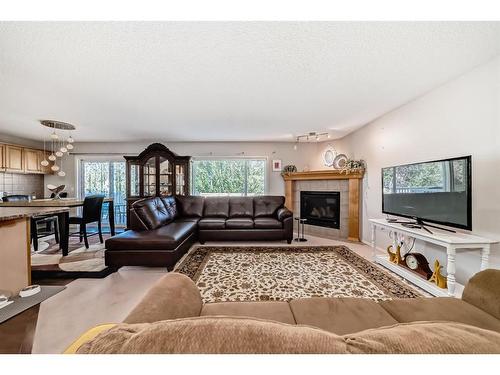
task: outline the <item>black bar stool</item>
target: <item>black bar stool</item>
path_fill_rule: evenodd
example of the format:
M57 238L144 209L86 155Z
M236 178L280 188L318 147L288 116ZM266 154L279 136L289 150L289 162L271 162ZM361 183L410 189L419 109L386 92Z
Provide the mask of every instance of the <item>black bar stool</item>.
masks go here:
M42 217L31 218L30 225L31 239L35 252L38 251L38 239L41 238L46 237L53 234L55 238L56 243L59 243L59 238L58 221L56 216L40 216ZM10 195L2 197L3 202L27 201L31 200L28 195ZM38 224L45 224L45 231L38 231Z

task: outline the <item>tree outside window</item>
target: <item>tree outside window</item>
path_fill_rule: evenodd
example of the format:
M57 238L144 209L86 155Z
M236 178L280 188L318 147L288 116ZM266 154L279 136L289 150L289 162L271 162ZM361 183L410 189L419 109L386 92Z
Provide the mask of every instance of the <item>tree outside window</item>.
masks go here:
M246 196L261 195L265 193L266 159L241 159L220 159L194 160L192 165L193 195L212 196Z

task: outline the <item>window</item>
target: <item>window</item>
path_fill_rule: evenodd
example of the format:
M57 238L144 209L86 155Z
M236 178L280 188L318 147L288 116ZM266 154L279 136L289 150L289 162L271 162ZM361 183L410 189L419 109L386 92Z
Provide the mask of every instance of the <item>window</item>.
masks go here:
M256 159L235 158L231 159L207 159L203 160L199 159L193 161L192 166L192 194L206 196L246 196L261 195L265 193L266 171L266 159Z
M80 169L80 176L79 193L82 198L89 195L101 194L114 199L115 223L118 226L124 226L126 222L125 181L125 162L119 161L81 160ZM107 224L107 214L108 204L103 205L103 224Z
M462 159L458 160L454 160L405 165L383 169L384 194L395 193L417 193L440 192L457 192L466 191L466 161Z

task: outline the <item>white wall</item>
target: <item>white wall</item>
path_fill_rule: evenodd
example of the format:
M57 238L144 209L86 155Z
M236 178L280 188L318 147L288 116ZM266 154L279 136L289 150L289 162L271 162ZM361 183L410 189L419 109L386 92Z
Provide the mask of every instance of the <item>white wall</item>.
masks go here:
M392 165L466 155L472 155L473 191L473 233L500 241L500 57L499 57L405 105L389 113L346 137L339 142L347 151L349 156L356 159L364 159L367 163L367 172L363 182L363 205L362 238L366 241L370 241L369 218L381 218L381 168ZM479 269L480 259L475 251L466 251L457 255L457 280L463 283ZM495 245L492 250L490 265L494 268L500 268L500 246ZM436 258L445 261L444 253L434 248L426 248L424 252L432 261ZM377 244L384 247L389 241L385 238ZM423 249L421 245L417 243L417 250Z
M268 159L267 193L273 195L284 195L284 182L279 172L272 172L271 163L273 159L282 159L282 165L295 164L299 170L312 168L313 163L309 160L317 155L317 144L313 143L305 144L300 144L298 150L294 150L293 143L249 142L185 142L171 143L159 140L174 152L180 155L188 155L196 157L211 156L229 156L264 157ZM138 143L76 143L74 151L75 154L65 158L63 167L67 176L63 178L56 176L46 176L44 184L65 184L71 196L77 194L76 179L76 166L78 158L91 159L96 157L93 153L97 154L101 153L108 154L123 160L122 155L136 155L145 149L151 142L142 142Z

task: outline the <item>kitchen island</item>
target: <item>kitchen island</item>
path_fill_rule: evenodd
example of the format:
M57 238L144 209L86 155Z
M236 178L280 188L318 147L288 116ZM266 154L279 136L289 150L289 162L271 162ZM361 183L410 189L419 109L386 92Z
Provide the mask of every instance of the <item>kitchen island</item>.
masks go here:
M0 290L5 290L10 292L16 294L23 288L31 284L31 255L30 232L30 218L51 215L66 218L69 214L69 207L0 207ZM60 223L60 227L66 227L65 223Z

